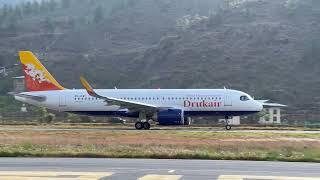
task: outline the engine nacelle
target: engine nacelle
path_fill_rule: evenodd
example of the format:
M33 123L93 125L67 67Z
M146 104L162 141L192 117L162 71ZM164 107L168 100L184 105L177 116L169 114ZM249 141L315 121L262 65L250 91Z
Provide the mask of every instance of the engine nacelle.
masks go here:
M159 125L184 125L184 114L183 110L179 109L169 109L167 110L163 110L157 113L154 119L154 120L158 121Z

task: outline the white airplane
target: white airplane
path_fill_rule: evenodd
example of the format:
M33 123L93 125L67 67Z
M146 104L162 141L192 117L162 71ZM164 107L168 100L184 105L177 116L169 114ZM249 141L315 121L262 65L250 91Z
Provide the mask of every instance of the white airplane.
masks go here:
M263 106L283 106L285 105L268 103L262 100L255 100L249 95L241 91L226 89L93 89L83 77L80 78L81 82L85 89L67 89L61 86L46 69L34 55L31 51L21 51L19 54L25 77L25 81L28 92L23 92L15 95L15 99L22 102L62 112L66 112L94 116L101 116L124 117L137 118L135 125L135 129L150 129L150 120L156 121L161 125L184 125L186 117L201 116L224 116L226 120L226 129L230 131L229 117L252 114L259 112L263 109Z

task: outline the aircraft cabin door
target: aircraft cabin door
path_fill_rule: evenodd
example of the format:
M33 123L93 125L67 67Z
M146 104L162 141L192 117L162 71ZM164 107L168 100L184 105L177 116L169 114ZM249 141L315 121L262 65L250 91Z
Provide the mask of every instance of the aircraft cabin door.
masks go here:
M225 95L224 102L224 106L232 106L232 100L230 96L229 95Z
M66 97L65 95L60 95L59 98L59 108L62 109L66 107L67 106Z

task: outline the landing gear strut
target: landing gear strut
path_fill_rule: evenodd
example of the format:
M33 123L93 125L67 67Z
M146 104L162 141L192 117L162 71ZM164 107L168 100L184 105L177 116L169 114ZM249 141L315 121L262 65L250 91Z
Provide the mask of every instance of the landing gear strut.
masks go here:
M230 123L229 120L229 116L225 116L225 121L226 125L225 126L226 130L231 130L232 126L228 123Z

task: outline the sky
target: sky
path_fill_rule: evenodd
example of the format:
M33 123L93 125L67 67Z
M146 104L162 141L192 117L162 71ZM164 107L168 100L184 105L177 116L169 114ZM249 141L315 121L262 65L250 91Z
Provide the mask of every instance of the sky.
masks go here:
M13 5L18 3L30 1L35 1L33 0L0 0L0 5L6 4L10 4ZM42 0L37 0L40 1Z

